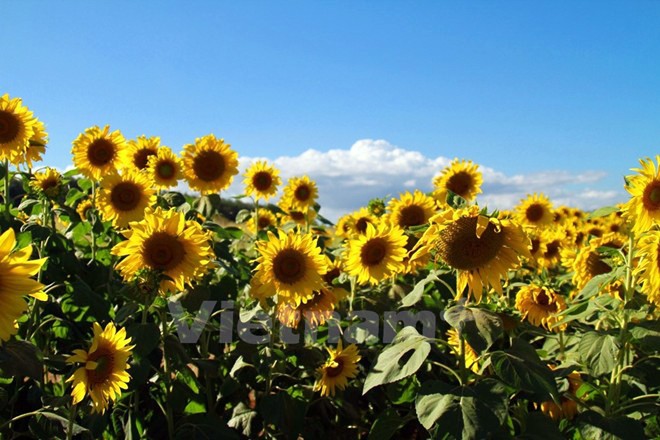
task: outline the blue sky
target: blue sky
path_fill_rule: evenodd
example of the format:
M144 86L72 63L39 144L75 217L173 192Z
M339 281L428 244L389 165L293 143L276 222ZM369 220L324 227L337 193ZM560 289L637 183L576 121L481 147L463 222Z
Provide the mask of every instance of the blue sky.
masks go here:
M0 5L3 64L0 70L0 92L20 97L47 125L51 140L45 162L62 168L70 163L70 142L87 126L109 124L131 138L141 134L158 135L176 151L199 136L212 132L228 141L243 157L296 157L308 150L348 150L361 139L385 140L390 149L418 152L431 162L436 158L467 158L508 177L559 174L579 177L589 173L599 175L580 185L563 182L564 196L569 190L603 192L602 203L610 201L613 191L621 192L622 175L642 157L660 152L660 2L555 1L539 2L363 2L227 2L205 1L183 2L67 2L5 1ZM397 165L374 162L374 169ZM398 182L409 181L403 168Z

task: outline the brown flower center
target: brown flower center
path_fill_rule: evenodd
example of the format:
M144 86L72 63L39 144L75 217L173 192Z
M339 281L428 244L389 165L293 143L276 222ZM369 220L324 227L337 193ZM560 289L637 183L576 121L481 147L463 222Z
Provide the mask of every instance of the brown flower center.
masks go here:
M592 278L598 275L604 274L609 272L613 269L609 265L602 261L598 253L592 252L587 256L586 266L589 274Z
M120 211L131 211L137 207L142 197L142 191L141 187L132 182L121 182L112 188L110 197L113 208Z
M446 185L449 190L462 197L465 198L469 195L469 192L473 185L473 181L472 177L468 172L464 171L460 171L449 178Z
M470 270L480 268L496 258L505 241L505 231L496 232L494 225L490 221L480 238L476 236L477 216L473 217L463 217L448 225L440 234L438 249L439 256L451 267L461 270Z
M650 211L654 211L660 209L660 180L655 180L646 186L643 195L643 204L646 209Z
M545 212L545 208L541 205L536 203L531 205L527 208L525 213L527 220L533 223L539 222L543 217Z
M344 368L344 360L340 357L334 359L335 366L329 366L325 367L325 372L327 377L333 378L339 376L342 372Z
M148 266L155 269L162 270L168 270L177 266L183 261L186 253L183 245L176 237L164 232L156 232L149 237L143 244L143 257Z
M381 263L386 256L387 255L388 245L385 239L381 237L376 237L366 242L363 246L360 254L362 263L366 266L375 266Z
M532 255L536 254L538 251L540 247L541 242L540 241L538 238L532 238L531 241L531 249L530 251Z
M404 228L414 226L421 225L426 223L426 218L424 210L421 206L415 205L407 206L400 210L399 216L399 225Z
M223 175L226 166L225 161L222 155L215 151L210 150L201 152L193 159L193 169L197 177L201 180L208 182L216 180Z
M303 222L307 219L305 219L305 215L303 212L299 211L291 211L290 213L289 211L289 216L296 222L298 223Z
M549 259L551 259L559 255L560 244L560 240L553 240L553 241L547 244L546 251L544 254L544 258Z
M323 275L323 279L327 284L332 285L332 283L340 274L340 269L337 267L333 267L332 269L327 272Z
M170 179L174 176L175 172L175 166L172 162L168 161L163 161L159 163L156 168L156 172L161 179Z
M20 131L20 120L12 113L4 110L0 110L0 143L7 143L13 141L18 135Z
M306 202L311 196L311 189L306 185L300 185L295 189L294 196L298 202Z
M141 170L147 167L148 163L148 160L150 156L156 155L156 151L146 148L138 150L135 154L133 158L134 164L137 168Z
M603 231L601 228L597 227L593 227L587 232L591 235L597 237L602 237L603 233Z
M370 224L370 222L367 218L363 217L360 217L355 223L355 229L360 233L365 233L367 229L368 224Z
M96 362L98 366L93 370L87 370L88 381L91 389L98 385L101 385L107 382L110 378L114 369L114 364L115 362L113 350L107 347L102 346L88 356L88 360Z
M260 216L258 220L258 227L261 231L261 229L265 229L271 226L272 224L270 218L265 216Z
M87 152L87 157L89 161L93 166L100 167L105 165L112 161L116 153L116 147L112 142L105 138L101 138L93 141L89 146Z
M550 304L550 299L546 292L545 293L545 289L541 289L536 296L535 301L538 305L546 306Z
M273 260L273 270L276 278L279 282L287 284L293 284L304 278L306 271L305 256L300 251L293 249L284 249L277 254Z
M270 189L272 185L273 181L272 177L270 173L266 171L260 171L255 174L252 179L253 185L257 191L266 191Z

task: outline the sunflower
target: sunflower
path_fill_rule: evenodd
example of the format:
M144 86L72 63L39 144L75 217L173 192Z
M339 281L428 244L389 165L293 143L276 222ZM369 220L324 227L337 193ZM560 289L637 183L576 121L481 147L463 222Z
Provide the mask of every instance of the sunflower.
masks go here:
M638 252L639 262L635 270L636 277L637 275L642 282L641 290L647 297L652 302L660 307L660 231L653 231L644 235L639 241L639 245Z
M561 262L561 251L564 246L565 235L561 230L547 229L541 232L544 249L542 253L538 256L537 261L542 268L551 269Z
M48 198L54 199L60 194L61 188L61 176L59 172L53 168L47 167L45 171L39 172L34 174L34 179L30 181L30 186L36 191L44 195Z
M550 330L552 326L559 321L558 313L566 309L566 305L563 297L555 292L551 289L532 284L521 287L517 294L516 299L515 306L522 314L523 319L528 319L534 326L542 326ZM556 328L556 331L563 330L565 325Z
M285 232L278 230L278 236L268 230L268 241L259 241L256 246L260 255L257 259L256 275L263 284L276 291L280 300L291 303L296 306L309 300L313 297L315 291L324 286L322 276L327 270L326 260L312 235L297 233L293 231Z
M258 219L255 219L254 213L246 223L246 229L252 233L257 233L257 229L261 231L262 230L266 230L272 227L277 227L277 218L269 209L258 208Z
M314 292L312 297L306 303L302 303L296 306L288 302L282 302L277 305L277 317L282 324L287 327L296 329L303 318L307 321L312 328L322 325L330 318L338 301L334 294L332 289L324 287Z
M23 105L21 98L15 98L11 99L8 94L0 96L0 159L14 162L18 159L22 159L29 145L29 141L34 134L34 127L36 123L36 119L31 111Z
M303 211L313 206L318 196L317 184L306 176L300 177L293 177L289 179L285 188L284 189L283 200L293 208L298 210Z
M548 198L544 194L536 194L530 195L525 199L522 199L516 209L516 216L518 223L526 227L545 227L553 222L554 217L551 204Z
M97 126L89 127L74 140L72 150L74 164L80 171L85 176L92 179L99 180L104 176L117 170L121 165L124 159L126 152L126 142L123 136L119 130L109 132L109 126L107 125L102 129Z
M407 238L402 229L397 226L390 226L382 222L378 227L368 224L366 233L349 241L345 267L348 274L355 276L360 284L370 283L374 285L387 277L401 273L405 269L403 261L407 253L406 248Z
M403 274L416 274L420 268L425 267L429 262L431 257L428 253L417 258L412 258L413 253L416 246L420 239L420 238L413 235L407 235L406 237L407 241L405 246L406 250L406 255L403 260L404 266Z
M479 356L475 350L465 341L465 366L471 370L475 373L479 373L480 368L479 367L478 360ZM458 332L455 329L451 328L447 332L447 341L449 345L453 350L456 356L460 356L461 352L460 347L460 340Z
M294 208L291 204L287 204L285 200L280 200L279 206L284 212L283 216L281 213L281 219L280 224L285 224L291 222L296 224L300 226L305 226L309 223L313 223L318 213L312 208L306 208L306 210L300 210L300 208Z
M156 155L160 147L160 137L147 137L143 135L134 140L129 140L127 143L124 168L127 169L135 169L139 171L143 170L147 168L149 158Z
M9 228L0 237L0 299L2 306L0 310L0 340L6 341L17 332L16 320L27 310L28 305L23 296L28 295L42 301L47 300L47 296L43 291L44 286L30 277L37 274L45 262L46 258L41 259L29 260L32 253L32 245L14 251L16 240L14 230Z
M129 222L142 220L146 208L156 203L155 191L151 188L148 176L133 170L125 170L122 174L114 173L103 178L100 184L100 191L97 201L100 212L105 221L112 221L113 226L121 228L128 226Z
M357 376L358 370L358 363L361 357L356 346L352 344L343 349L341 339L335 349L327 348L330 357L323 366L317 370L321 376L315 384L314 391L320 391L321 396L334 396L337 388L342 390L348 385L348 380Z
M65 359L67 363L83 363L66 382L73 382L73 389L71 394L73 398L73 404L79 404L87 394L91 397L94 412L103 414L108 407L110 402L115 401L121 394L122 389L128 389L128 383L131 377L126 371L129 367L128 359L134 346L130 345L131 337L127 338L125 329L117 330L112 322L107 324L104 330L96 321L93 326L94 334L91 347L88 351L81 349L74 350L74 354Z
M155 155L150 155L147 160L147 165L146 169L149 176L154 183L154 187L158 189L167 189L177 185L178 181L183 178L182 165L180 158L167 147L160 147L157 151Z
M218 139L212 134L196 139L194 144L186 145L182 154L184 175L191 188L199 191L203 195L215 193L227 188L231 184L234 175L238 174L238 156L223 139Z
M372 214L367 208L364 207L350 214L352 220L351 222L353 233L358 234L366 234L367 226L370 224L376 227L379 222L379 218Z
M574 272L572 282L578 291L582 290L591 279L595 276L611 272L612 270L611 263L606 262L606 256L599 253L599 248L604 247L615 249L619 249L623 247L624 243L617 234L609 233L601 237L590 240L588 244L580 249L577 253L573 261L572 267Z
M352 235L352 231L354 227L354 220L352 214L347 214L341 217L340 217L336 224L335 233L337 237L344 238L348 238ZM366 225L365 228L366 231Z
M428 223L429 219L435 214L435 200L418 190L413 193L407 192L401 195L399 199L392 199L388 205L389 214L387 214L387 220L392 224L404 229L414 226L418 226Z
M640 160L641 168L632 170L638 172L639 174L629 178L626 189L631 195L630 200L622 206L623 215L632 223L632 232L639 233L649 230L655 225L660 224L660 155L657 155L655 159L658 164L657 168L653 160L649 158Z
M449 190L469 202L474 200L477 194L481 193L481 186L483 182L482 173L478 170L478 166L471 161L454 159L450 165L444 169L441 174L434 178L433 182L434 190L434 197L442 204L446 204L448 194Z
M161 273L166 277L160 283L160 292L164 293L184 290L185 286L204 275L213 265L214 253L208 242L209 236L196 221L186 221L184 214L171 209L166 212L159 207L154 210L148 209L144 212L144 217L140 222L130 222L130 229L122 233L128 239L116 245L112 250L113 254L125 258L115 266L126 280L132 279L141 271L147 269Z
M251 297L259 301L262 309L266 310L270 310L270 305L267 300L267 298L270 298L276 295L276 291L270 286L263 284L258 276L251 277L249 293Z
M577 399L577 390L581 387L583 382L579 373L573 370L566 378L568 382L568 389L566 394L570 395L572 397L561 396L559 405L553 401L545 401L540 404L540 408L543 413L555 421L562 419L572 420L578 412L578 406L575 400ZM551 369L555 369L552 365Z
M490 286L502 295L501 278L505 276L508 270L518 267L520 255L531 259L529 240L520 226L507 219L490 218L480 213L477 205L455 210L451 209L437 215L431 219L431 226L425 231L412 256L413 260L424 257L429 252L434 253L450 267L458 270L457 289L457 297L461 297L466 287L468 288L468 296L474 295L476 300L480 301L483 288Z
M278 170L264 161L257 161L248 168L245 174L245 178L243 182L245 185L245 195L252 196L257 200L267 200L276 194L277 188L281 183Z
M27 163L28 168L32 168L33 162L42 161L42 155L46 150L46 145L48 141L48 136L45 130L44 123L38 119L35 119L35 123L33 127L34 131L33 135L29 140L29 145L22 156L16 156L13 162L16 166L22 163Z
M90 199L86 199L79 202L76 208L76 211L80 217L81 221L85 221L89 220L88 215L93 209L93 204L91 200Z

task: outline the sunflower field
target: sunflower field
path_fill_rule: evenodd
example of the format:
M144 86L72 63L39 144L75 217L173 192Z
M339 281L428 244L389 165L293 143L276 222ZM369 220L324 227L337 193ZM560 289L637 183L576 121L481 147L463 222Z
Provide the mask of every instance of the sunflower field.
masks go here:
M0 96L0 179L3 183L0 226L0 438L52 439L425 439L631 439L660 438L660 156L642 159L623 183L630 197L626 203L589 212L555 205L543 194L530 194L509 212L479 205L482 177L478 164L458 159L437 173L432 192L413 191L377 200L333 223L322 216L316 183L306 175L283 180L272 163L256 161L240 176L238 154L226 141L211 134L196 139L176 153L154 136L128 140L108 126L86 128L72 143L72 170L64 172L40 164L48 142L45 126L18 97ZM243 195L231 198L222 193L237 178L244 183ZM227 216L226 203L241 199L245 209Z

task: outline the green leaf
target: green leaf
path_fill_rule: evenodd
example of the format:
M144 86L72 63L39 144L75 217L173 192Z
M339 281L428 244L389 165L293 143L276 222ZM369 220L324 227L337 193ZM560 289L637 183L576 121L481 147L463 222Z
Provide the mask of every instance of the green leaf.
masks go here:
M616 363L619 350L619 344L615 336L592 331L587 333L582 336L578 345L578 352L582 361L586 364L590 371L595 376L599 376L603 374L610 373Z
M539 401L546 400L550 397L556 399L559 395L553 373L538 357L532 347L517 339L512 349L504 351L496 351L491 354L491 363L497 375L505 383L518 390L524 390L536 394Z
M447 310L444 315L444 319L454 328L465 337L469 345L478 352L482 352L492 346L495 341L500 338L503 332L503 324L502 320L497 314L477 308L468 308L461 305L456 305Z
M595 210L590 213L587 217L587 219L591 219L608 216L609 215L615 212L619 212L619 208L615 206L605 206L607 207L602 207Z
M525 429L521 435L516 439L525 440L562 440L566 438L557 427L556 423L550 418L538 411L534 411L527 414L525 421Z
M390 346L384 350L379 354L375 364L365 380L363 391L363 395L376 386L397 381L415 373L426 359L430 351L431 347L424 336L420 335L415 328L411 326L406 326L399 332ZM412 356L405 356L412 351Z
M307 405L305 401L301 399L293 398L288 394L284 392L280 392L266 396L262 398L259 404L259 412L266 423L274 425L290 439L296 439L303 429L305 421L305 415L307 411Z
M432 282L440 280L437 275L442 271L436 270L429 272L427 277L417 283L411 292L402 299L401 304L399 308L410 307L415 304L422 299L422 296L427 285Z
M258 413L251 409L241 401L233 410L231 419L227 423L228 426L238 430L248 437L251 437L253 433L253 422Z
M642 440L647 438L644 433L643 425L638 421L628 417L623 416L615 417L604 417L594 411L589 410L581 414L577 422L580 432L585 439L594 440Z
M400 416L399 416L396 410L392 408L387 408L378 416L372 425L369 433L368 440L389 440L407 421Z
M6 374L21 378L28 377L38 380L43 379L43 367L37 347L26 341L21 341L12 339L4 343L0 348L0 367Z
M68 429L68 422L69 424L68 418L62 416L55 413L43 411L38 414L47 418L47 419L59 422L65 430ZM72 429L72 435L79 435L83 433L88 432L88 429L81 426L73 422Z
M429 431L437 424L437 434L449 435L455 438L491 438L501 431L501 427L507 415L507 396L504 385L494 380L487 379L474 386L456 386L437 381L424 383L415 406L418 418L421 424ZM437 435L438 439L445 436Z
M236 215L235 222L240 224L246 221L253 215L254 211L246 209L241 209Z

